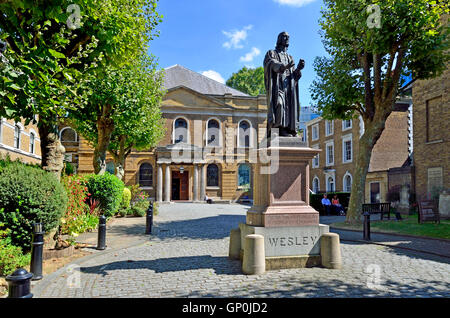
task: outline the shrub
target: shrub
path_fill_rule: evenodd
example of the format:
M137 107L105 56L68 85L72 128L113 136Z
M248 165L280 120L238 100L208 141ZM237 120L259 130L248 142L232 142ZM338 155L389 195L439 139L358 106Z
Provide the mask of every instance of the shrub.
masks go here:
M130 207L131 196L131 192L129 188L125 187L123 191L121 205L122 208L126 208Z
M26 266L30 263L30 254L23 255L21 247L15 246L11 244L10 231L9 229L5 230L0 230L0 274L5 276L10 274L18 268ZM4 224L0 223L0 227L4 227Z
M87 185L87 180L82 176L76 175L74 176L64 176L61 181L62 181L68 197L68 204L65 216L70 217L76 216L81 214L85 212L86 205L86 201L89 195Z
M33 223L38 222L42 223L46 232L48 232L57 227L60 219L66 209L68 200L66 192L63 186L52 173L46 172L40 168L26 165L17 162L13 162L4 167L0 172L0 211L0 222L6 223L5 227L11 229L11 240L13 244L21 247L26 251L30 250L31 244Z
M103 212L106 217L114 215L119 209L122 198L124 186L123 182L115 176L107 172L101 175L97 175L93 174L87 177L87 187L91 196L95 199L99 200L100 204L100 208Z
M135 198L135 199L132 204L132 207L137 207L141 209L146 210L148 209L150 203L149 201L149 197L145 192L141 191Z
M142 217L146 215L146 209L142 209L142 208L137 206L133 206L132 208L131 206L132 215L136 217Z
M73 175L74 171L74 169L71 163L69 162L65 162L64 165L64 174L68 176Z
M62 234L68 234L72 236L76 236L79 234L96 229L98 225L99 220L97 215L87 212L83 214L75 216L70 219L62 221Z

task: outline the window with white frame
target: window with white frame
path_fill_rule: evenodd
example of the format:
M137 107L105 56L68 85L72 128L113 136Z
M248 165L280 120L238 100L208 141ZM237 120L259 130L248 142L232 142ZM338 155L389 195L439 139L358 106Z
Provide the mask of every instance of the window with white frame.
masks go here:
M344 176L343 181L343 191L346 192L351 192L352 184L352 178L351 174L347 172Z
M343 163L347 163L352 162L353 149L352 144L352 136L351 135L343 137L342 142L342 159Z
M244 120L239 123L238 132L238 147L242 147L249 148L250 146L250 140L251 126L249 122L245 120Z
M183 118L178 118L174 123L174 133L173 140L174 138L174 143L181 143L179 142L187 143L189 142L188 137L188 125L187 121Z
M314 193L318 193L320 190L320 182L318 177L314 177L313 182L313 191Z
M214 119L210 119L208 122L207 127L207 146L220 146L220 125L218 121Z
M312 168L319 168L319 154L317 154L312 160ZM313 149L318 149L318 145L313 145L315 146L312 146Z
M332 142L326 144L326 164L327 166L334 165L334 143Z
M328 136L332 135L334 130L334 124L333 120L329 121L330 120L326 120L325 125L325 135Z
M352 128L352 121L351 119L349 120L343 120L342 123L342 130L346 130Z
M311 129L312 129L312 134L311 132L312 138L312 140L318 140L319 138L319 126L320 125L317 124L313 125Z
M334 192L335 190L335 185L334 178L331 176L330 175L327 179L327 192Z
M29 152L32 154L34 154L35 150L35 135L32 131L30 134L30 139Z
M15 125L14 136L14 146L16 149L20 149L20 141L21 129L19 125L17 124Z

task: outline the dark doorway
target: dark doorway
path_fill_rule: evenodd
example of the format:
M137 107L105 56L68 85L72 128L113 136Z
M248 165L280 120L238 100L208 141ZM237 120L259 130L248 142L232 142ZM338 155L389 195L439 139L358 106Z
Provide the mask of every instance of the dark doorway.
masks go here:
M189 200L189 173L185 170L182 174L178 171L173 171L172 174L172 200Z

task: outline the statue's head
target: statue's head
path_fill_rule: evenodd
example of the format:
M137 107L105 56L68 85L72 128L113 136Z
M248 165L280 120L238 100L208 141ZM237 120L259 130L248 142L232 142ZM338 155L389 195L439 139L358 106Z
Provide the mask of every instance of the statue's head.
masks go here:
M277 49L280 48L287 48L289 45L289 35L287 32L283 31L278 35L276 47Z

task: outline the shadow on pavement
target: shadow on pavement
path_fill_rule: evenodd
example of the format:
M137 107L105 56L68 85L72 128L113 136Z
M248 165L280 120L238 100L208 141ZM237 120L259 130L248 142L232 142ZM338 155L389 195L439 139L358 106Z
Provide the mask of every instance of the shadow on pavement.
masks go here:
M231 260L227 257L217 257L209 255L203 255L201 256L187 256L181 257L163 258L151 260L135 261L131 260L123 261L118 261L91 267L81 267L80 271L84 273L97 274L104 276L107 276L109 271L120 270L131 270L144 269L151 270L157 273L173 272L194 270L203 269L213 269L216 274L221 275L235 275L242 274L241 269L241 265L239 260Z

